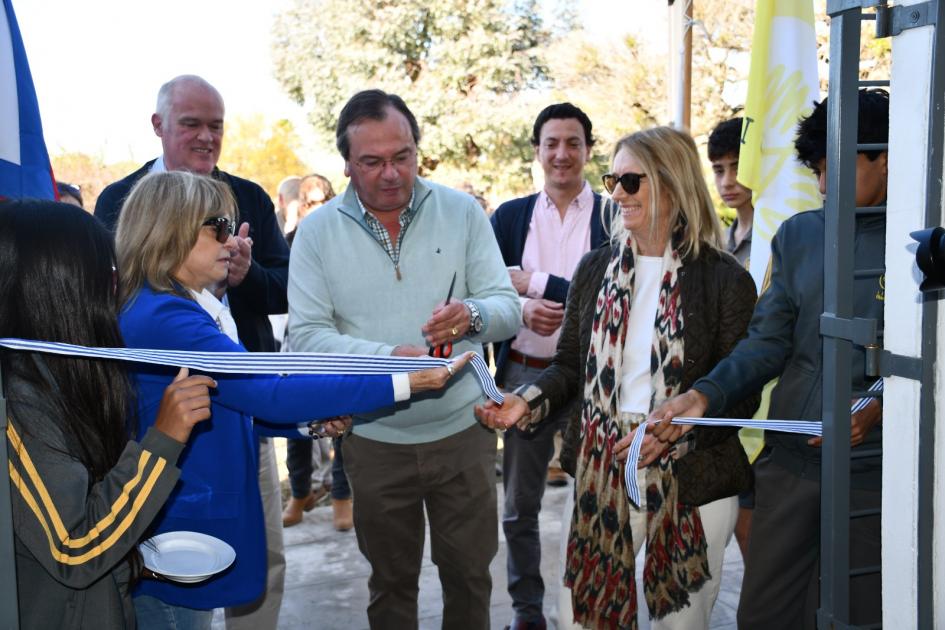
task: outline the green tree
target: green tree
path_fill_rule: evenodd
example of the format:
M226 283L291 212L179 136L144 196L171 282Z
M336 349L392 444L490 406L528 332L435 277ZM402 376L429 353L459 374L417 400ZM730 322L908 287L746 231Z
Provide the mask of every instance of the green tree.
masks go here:
M251 180L259 184L272 196L276 196L279 182L288 175L306 175L310 171L297 155L300 140L291 122L285 119L269 122L259 113L248 117L238 117L226 123L223 147L219 164L221 169Z
M521 94L544 86L548 80L541 49L550 37L539 16L537 0L522 0L514 5L498 0L442 0L433 4L423 0L294 0L290 8L277 17L273 29L275 75L289 95L310 110L310 121L326 145L333 145L335 125L342 105L357 91L374 86L402 96L416 115L424 135L420 147L420 170L425 176L436 172L437 179L453 179L462 173L467 181L480 190L523 190L531 186L530 169L532 153L527 134L534 112L524 105Z

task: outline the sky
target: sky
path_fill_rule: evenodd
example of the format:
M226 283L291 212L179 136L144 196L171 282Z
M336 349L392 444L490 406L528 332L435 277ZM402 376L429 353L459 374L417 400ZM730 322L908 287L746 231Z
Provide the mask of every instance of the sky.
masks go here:
M161 147L149 124L158 86L169 78L185 73L201 75L219 89L225 100L227 118L263 112L268 119L291 119L309 150L314 143L305 120L305 112L283 94L272 74L270 33L273 16L288 6L290 0L164 0L155 3L124 0L13 0L39 101L47 147L51 155L73 150L100 156L108 163L125 160L143 162L157 155ZM644 15L665 13L664 0L580 0L586 27L602 36L613 37L634 29L644 33L654 33ZM303 160L312 162L303 149Z

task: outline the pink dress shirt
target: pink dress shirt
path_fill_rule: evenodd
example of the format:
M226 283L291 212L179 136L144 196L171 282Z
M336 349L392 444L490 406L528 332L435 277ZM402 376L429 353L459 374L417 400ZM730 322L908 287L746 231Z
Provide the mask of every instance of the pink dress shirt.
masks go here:
M594 200L590 185L586 181L581 191L568 207L563 219L551 198L543 191L538 195L532 215L522 257L522 270L533 272L526 296L520 296L523 308L529 299L540 299L543 295L550 274L570 280L575 269L582 256L590 249L590 224ZM527 356L545 359L553 356L560 333L560 328L551 336L543 337L526 327L524 323L510 347Z

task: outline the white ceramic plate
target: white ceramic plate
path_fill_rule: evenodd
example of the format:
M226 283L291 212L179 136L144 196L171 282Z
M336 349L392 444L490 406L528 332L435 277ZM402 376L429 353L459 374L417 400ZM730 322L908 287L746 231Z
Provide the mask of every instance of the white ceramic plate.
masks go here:
M172 580L185 583L193 583L202 581L224 570L232 564L236 555L234 550L229 544L215 537L196 532L186 531L166 532L155 536L139 546L145 567Z

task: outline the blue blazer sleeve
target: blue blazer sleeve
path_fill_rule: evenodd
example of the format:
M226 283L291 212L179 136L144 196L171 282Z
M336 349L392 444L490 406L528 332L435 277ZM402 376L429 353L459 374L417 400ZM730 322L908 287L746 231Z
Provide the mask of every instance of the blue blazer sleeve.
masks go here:
M265 417L270 424L296 424L338 415L367 413L394 404L393 379L388 375L285 375L213 374L219 386L211 393L213 402L243 414ZM216 352L246 352L245 348L222 333L207 313L196 303L181 297L142 291L122 315L122 331L129 347Z

